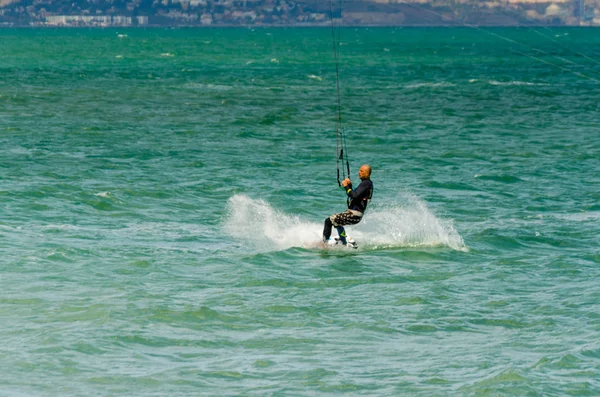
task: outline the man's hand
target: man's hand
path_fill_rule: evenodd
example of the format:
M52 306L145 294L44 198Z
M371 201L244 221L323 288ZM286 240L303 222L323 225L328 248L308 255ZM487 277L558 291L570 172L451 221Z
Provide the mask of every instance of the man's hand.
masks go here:
M344 179L342 182L341 181L343 187L345 188L349 185L351 185L351 182L349 178Z

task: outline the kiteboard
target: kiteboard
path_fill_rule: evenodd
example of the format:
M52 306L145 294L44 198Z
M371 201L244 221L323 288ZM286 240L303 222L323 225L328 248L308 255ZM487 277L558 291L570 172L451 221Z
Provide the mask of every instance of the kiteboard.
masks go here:
M330 237L327 242L328 247L329 246L338 246L343 247L344 245L339 237ZM346 240L347 244L345 245L347 249L348 248L357 249L358 245L354 239L350 237L347 237Z
M304 244L303 247L309 249L324 249L329 250L327 249L338 250L344 250L348 249L350 250L357 249L358 245L354 239L350 237L346 237L347 243L345 246L338 237L331 237L325 242L321 241L317 242Z

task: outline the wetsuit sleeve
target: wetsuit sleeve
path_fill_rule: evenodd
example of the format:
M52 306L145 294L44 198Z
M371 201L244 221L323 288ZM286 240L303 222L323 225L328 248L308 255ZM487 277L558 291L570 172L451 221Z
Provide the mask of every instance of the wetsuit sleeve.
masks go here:
M350 195L352 192L352 185L351 183L349 184L345 187L344 188L346 192L346 194L350 197L351 197Z
M364 181L354 190L352 190L350 184L346 189L347 195L352 199L358 198L359 197L363 197L365 193L369 188L368 183Z

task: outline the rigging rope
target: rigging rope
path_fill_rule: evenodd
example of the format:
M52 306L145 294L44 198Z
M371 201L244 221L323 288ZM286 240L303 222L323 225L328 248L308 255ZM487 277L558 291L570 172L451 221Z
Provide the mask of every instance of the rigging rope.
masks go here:
M333 12L333 0L330 0L330 15L335 66L336 74L337 111L336 120L336 153L337 181L339 186L341 186L341 180L346 179L346 177L350 177L350 169L345 137L343 132L341 108L340 81L339 74L339 61L338 50L340 39L340 32L341 22L338 26L337 38L336 36ZM342 6L343 0L340 0L339 13L340 11L340 20L341 20ZM342 175L342 179L340 179L340 164L341 162ZM344 169L344 161L346 167Z
M582 66L577 63L566 59L532 47L496 33L480 28L479 26L467 23L459 22L462 26L468 27L513 44L519 45L531 51L535 51L544 56L558 59L563 62L580 66ZM560 64L554 63L524 52L517 50L513 48L512 51L517 54L521 55L572 74L578 77L584 78L599 83L600 80L596 78L570 69ZM406 5L443 18L443 14L440 13L433 10L427 9L419 5L410 3L406 3ZM581 53L571 50L572 52L576 52L577 54L582 55ZM544 36L544 35L534 30L534 32ZM585 57L591 59L593 58Z

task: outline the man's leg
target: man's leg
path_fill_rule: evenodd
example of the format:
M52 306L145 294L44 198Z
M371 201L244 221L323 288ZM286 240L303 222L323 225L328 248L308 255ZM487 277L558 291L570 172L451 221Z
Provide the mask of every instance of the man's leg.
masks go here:
M331 236L332 228L333 225L331 220L329 216L325 221L324 223L323 236L323 242L327 242Z
M341 241L345 246L347 243L346 237L347 237L345 230L343 226L337 226L336 228Z
M341 240L344 245L348 244L347 243L347 236L345 230L343 226L348 225L353 225L359 223L362 218L361 216L358 216L349 211L345 211L345 212L333 215L331 218L332 224L337 230Z

